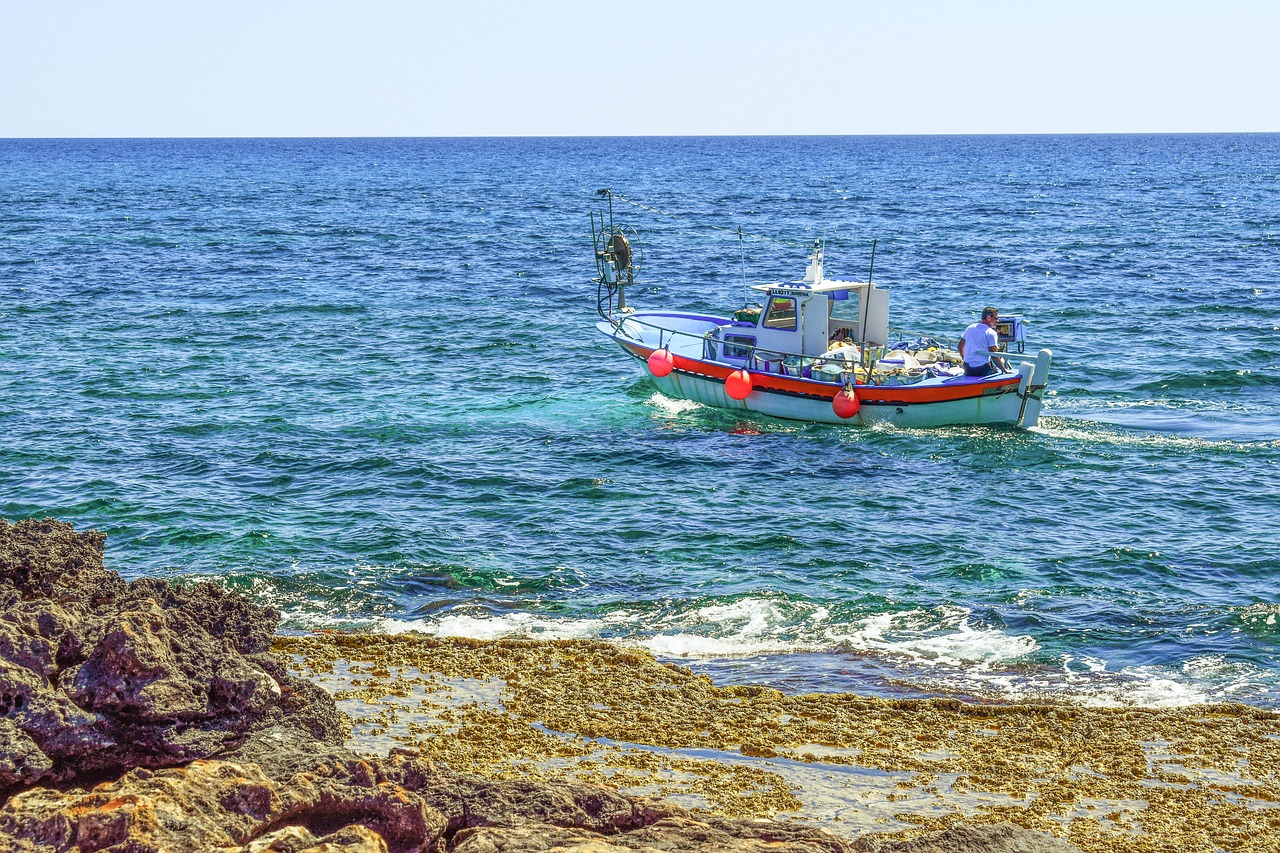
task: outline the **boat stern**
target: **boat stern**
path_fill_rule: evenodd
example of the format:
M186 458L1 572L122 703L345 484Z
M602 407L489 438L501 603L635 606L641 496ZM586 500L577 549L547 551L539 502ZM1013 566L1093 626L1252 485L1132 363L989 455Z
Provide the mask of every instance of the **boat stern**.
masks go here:
M1037 425L1045 394L1052 360L1052 351L1048 349L1041 349L1034 358L1023 358L1018 367L1019 378L1018 395L1021 401L1017 422L1017 426L1029 429Z

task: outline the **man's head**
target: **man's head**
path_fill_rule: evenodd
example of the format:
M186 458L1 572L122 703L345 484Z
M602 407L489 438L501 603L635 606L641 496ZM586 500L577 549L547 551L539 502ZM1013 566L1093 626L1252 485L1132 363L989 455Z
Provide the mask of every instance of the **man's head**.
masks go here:
M999 310L992 306L985 306L982 312L981 321L990 325L994 325L998 320Z

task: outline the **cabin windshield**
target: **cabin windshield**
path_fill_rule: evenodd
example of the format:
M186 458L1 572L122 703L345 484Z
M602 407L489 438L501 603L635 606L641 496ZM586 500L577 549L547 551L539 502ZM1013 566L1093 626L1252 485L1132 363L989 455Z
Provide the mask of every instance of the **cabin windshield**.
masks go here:
M797 320L796 299L791 297L771 297L762 324L763 328L794 331L797 327Z

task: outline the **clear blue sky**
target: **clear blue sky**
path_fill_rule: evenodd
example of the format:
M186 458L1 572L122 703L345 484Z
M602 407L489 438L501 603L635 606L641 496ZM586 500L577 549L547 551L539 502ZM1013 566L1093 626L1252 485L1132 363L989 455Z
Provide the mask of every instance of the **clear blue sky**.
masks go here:
M1149 132L1280 131L1280 3L1275 0L1107 0L927 1L723 0L530 0L498 3L491 0L310 0L0 0L0 137L602 135Z

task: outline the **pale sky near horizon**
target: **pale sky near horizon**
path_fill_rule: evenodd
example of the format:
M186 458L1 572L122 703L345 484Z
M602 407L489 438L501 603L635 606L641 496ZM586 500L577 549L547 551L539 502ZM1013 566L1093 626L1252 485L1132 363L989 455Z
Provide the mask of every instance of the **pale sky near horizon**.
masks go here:
M226 0L196 4L177 0L0 0L0 137L458 136L1280 132L1280 4L1272 0L1007 2L911 0L877 3L828 0L649 0L634 3L543 0L536 2L365 0Z

